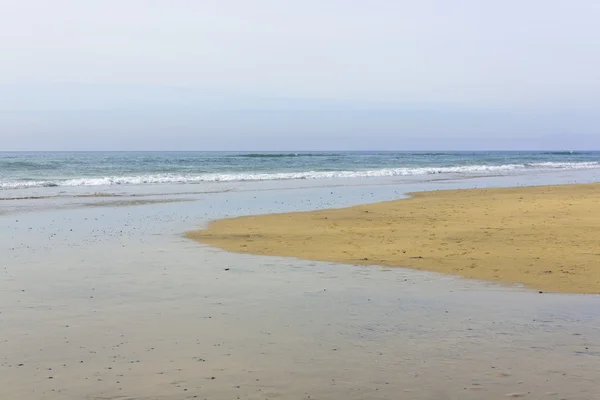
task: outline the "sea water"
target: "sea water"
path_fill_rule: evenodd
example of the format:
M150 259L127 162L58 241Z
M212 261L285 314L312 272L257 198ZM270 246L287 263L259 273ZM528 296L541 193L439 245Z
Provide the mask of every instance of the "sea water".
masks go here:
M448 175L463 177L494 175L511 175L543 171L594 169L600 168L600 152L522 152L277 152L255 153L233 152L64 152L0 153L0 189L5 190L36 187L91 187L163 184L167 183L186 184L209 182L229 182L279 180L318 180L338 178L393 177Z

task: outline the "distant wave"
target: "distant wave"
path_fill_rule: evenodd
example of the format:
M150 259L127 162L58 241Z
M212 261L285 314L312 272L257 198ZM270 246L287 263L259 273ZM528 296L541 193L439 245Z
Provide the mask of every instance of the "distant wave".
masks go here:
M1 160L0 167L2 168L18 170L21 169L49 170L52 170L60 168L60 164L56 162L19 161L7 160Z
M230 157L256 158L277 158L298 157L326 157L335 156L338 154L316 153L250 153L246 154L232 155Z
M438 152L408 152L410 153L406 153L406 155L413 156L457 156L457 154L456 153ZM403 153L399 153L400 155L404 155Z
M571 151L549 151L551 152L546 152L540 153L543 155L580 155L593 154L593 152L572 151Z
M54 187L129 185L154 184L185 184L207 182L228 182L308 179L358 178L406 176L440 174L484 175L489 174L508 174L534 170L544 171L561 170L576 170L600 168L600 162L541 162L542 163L494 165L482 165L439 167L387 168L372 170L332 171L314 171L267 173L255 173L251 172L211 174L152 174L136 176L121 176L59 180L48 180L28 181L24 180L0 181L0 189L12 189L38 187Z

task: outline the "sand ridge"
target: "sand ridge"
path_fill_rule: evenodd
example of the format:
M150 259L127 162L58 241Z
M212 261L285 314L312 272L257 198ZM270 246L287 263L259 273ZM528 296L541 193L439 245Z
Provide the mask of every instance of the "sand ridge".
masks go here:
M233 252L289 257L341 263L405 267L458 275L469 278L508 283L520 283L539 290L569 293L600 293L600 184L571 185L438 191L413 193L412 198L340 209L240 217L212 222L207 229L189 232L189 238Z

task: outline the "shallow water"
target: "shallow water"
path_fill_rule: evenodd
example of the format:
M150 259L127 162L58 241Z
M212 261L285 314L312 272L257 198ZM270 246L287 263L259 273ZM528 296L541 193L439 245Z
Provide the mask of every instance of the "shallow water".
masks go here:
M553 183L597 180L595 175L574 172L564 175L539 175L515 178L504 177L467 180L405 183L362 181L357 186L297 187L258 184L239 187L233 192L160 196L194 201L111 206L105 197L91 201L107 203L105 207L82 207L91 200L86 198L38 200L34 208L5 204L0 222L0 399L229 399L234 398L347 399L470 399L522 397L528 399L598 399L600 360L600 296L546 294L411 270L341 265L224 253L184 239L181 233L211 219L235 215L341 206L397 198L407 191L455 187Z

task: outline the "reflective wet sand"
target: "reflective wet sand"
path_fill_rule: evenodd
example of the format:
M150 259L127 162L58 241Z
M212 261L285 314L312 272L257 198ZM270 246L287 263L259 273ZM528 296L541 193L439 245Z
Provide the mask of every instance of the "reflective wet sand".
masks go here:
M225 253L187 240L181 234L199 221L230 215L324 207L336 202L333 196L359 203L372 195L374 202L395 197L398 187L379 188L361 188L284 191L212 194L192 202L151 204L140 207L93 207L6 215L2 217L0 280L0 398L5 399L272 399L479 399L490 398L565 399L596 399L600 389L600 329L599 296L545 294L416 271L365 266L360 267Z

